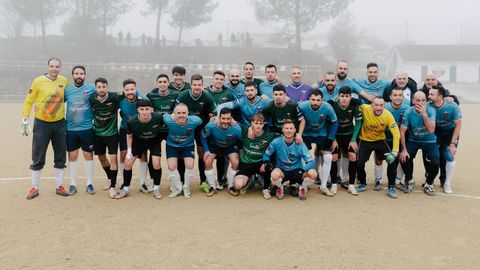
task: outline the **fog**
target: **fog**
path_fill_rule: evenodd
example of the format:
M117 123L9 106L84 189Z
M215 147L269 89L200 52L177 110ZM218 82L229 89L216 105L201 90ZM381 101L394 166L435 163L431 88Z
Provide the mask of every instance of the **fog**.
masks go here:
M352 76L364 76L365 66L367 62L378 62L384 79L392 79L396 72L403 70L420 82L426 73L436 73L443 82L478 84L480 80L480 22L478 18L479 2L474 0L442 1L429 0L421 1L416 0L392 1L368 0L336 1L328 0L316 1L316 6L306 8L298 7L303 19L286 18L296 10L293 4L312 2L301 0L296 1L238 0L170 0L169 8L164 8L159 23L158 40L156 36L157 14L147 3L162 3L162 0L141 0L137 1L121 0L90 1L82 0L0 0L0 69L4 71L0 78L5 82L0 88L1 93L11 94L17 89L28 89L27 79L45 70L44 62L50 57L57 56L63 60L67 69L75 64L84 64L89 67L91 76L112 76L117 83L126 76L137 78L148 89L155 74L169 71L174 64L185 65L190 73L199 72L208 76L215 69L227 70L232 67L241 67L246 60L258 63L257 76L263 76L262 67L271 63L279 66L280 73L287 81L289 67L295 64L305 66L305 80L312 81L319 79L326 71L334 69L337 60L346 58L350 63ZM198 17L202 19L191 26L179 27L179 23L175 24L175 8L183 2L189 2L193 5L210 5L210 9L203 10L200 6L193 8L201 12L185 13L188 18ZM58 13L45 18L45 36L42 30L42 20L29 14L45 3L54 3L47 10L58 8ZM292 6L279 16L275 10L263 15L255 8L255 4L278 3ZM18 77L18 70L25 71ZM325 2L331 3L326 8Z

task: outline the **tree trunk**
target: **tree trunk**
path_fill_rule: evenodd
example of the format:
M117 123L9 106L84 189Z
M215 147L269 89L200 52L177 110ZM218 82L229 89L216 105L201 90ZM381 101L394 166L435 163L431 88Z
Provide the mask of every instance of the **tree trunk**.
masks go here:
M40 19L41 23L42 37L42 44L44 53L47 53L47 49L46 34L46 29L45 20L43 14L42 15Z
M177 47L180 47L181 43L181 40L183 28L183 24L181 24L179 28L179 33Z
M157 9L157 15L156 30L155 45L158 47L160 44L160 26L161 16L162 10L160 6L158 6Z
M301 23L300 14L300 0L295 0L295 46L297 50L300 50L302 46L300 23Z
M107 28L106 30L107 24L107 5L106 1L103 1L103 11L102 26L104 42L104 46L108 45L107 44Z

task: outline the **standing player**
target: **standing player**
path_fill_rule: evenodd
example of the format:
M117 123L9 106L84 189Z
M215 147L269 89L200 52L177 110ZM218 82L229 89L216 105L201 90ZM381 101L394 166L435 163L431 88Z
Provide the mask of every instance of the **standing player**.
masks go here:
M189 115L188 107L184 104L176 104L173 114L164 114L163 117L164 122L168 129L168 133L166 145L167 163L170 176L170 184L171 192L169 196L171 198L177 197L183 190L184 197L188 198L192 196L189 188L193 175L194 162L195 130L203 123L199 116ZM182 188L182 184L180 180L180 174L177 169L178 159L183 159L185 166L185 181ZM194 82L193 87L196 87Z
M64 95L64 91L68 81L66 77L59 75L61 64L59 58L52 58L48 60L48 73L34 79L29 92L24 102L23 109L23 114L21 130L23 135L28 136L30 129L28 119L33 105L36 105L32 144L32 164L29 166L32 171L32 187L30 188L26 197L27 200L33 199L39 195L39 182L45 162L45 158L48 146L51 140L54 152L54 162L56 185L56 194L63 196L68 196L69 194L63 186L64 172L66 157L65 120Z
M169 89L180 92L182 92L191 88L190 84L187 82L185 82L185 78L186 72L185 68L181 66L173 66L172 71L173 80L169 85Z
M298 136L302 136L303 140L310 150L313 143L315 143L320 152L319 153L323 158L323 165L321 165L318 157L317 166L319 173L322 166L322 180L320 188L321 192L327 196L335 196L327 187L327 180L330 173L332 158L332 143L335 138L336 131L338 127L337 117L334 110L331 105L326 102L323 102L323 94L317 89L315 89L310 96L309 101L303 102L299 105L299 109L305 119L305 126L300 126L298 133Z
M367 80L363 79L354 80L354 82L358 84L362 90L358 91L359 99L361 104L370 104L376 96L382 97L386 88L390 86L390 82L385 80L378 80L379 73L378 69L378 65L375 63L367 63L367 70L366 74L367 76Z
M66 120L66 135L69 164L70 180L69 194L74 195L77 191L76 184L79 150L82 147L83 156L85 161L87 179L86 192L93 195L95 193L93 185L93 173L94 169L93 152L93 147L95 139L95 133L93 127L93 117L90 106L88 101L90 96L96 92L93 84L85 82L86 72L84 66L75 66L72 70L72 74L73 84L69 84L65 90L65 102L67 103Z
M273 96L273 88L279 84L277 77L278 74L276 65L270 64L265 67L265 71L266 81L265 81L261 83L260 84L258 88L260 96L262 96L262 99L271 99Z
M406 72L401 71L396 74L395 78L391 83L390 85L385 88L384 95L384 99L386 102L390 102L390 96L393 89L399 89L403 90L403 95L405 100L410 104L411 104L412 98L414 94L417 90L417 83L411 78L410 78Z
M420 148L428 161L424 164L426 173L426 183L424 186L424 191L427 195L432 196L436 195L433 186L433 182L438 173L439 167L439 152L437 144L437 139L434 132L435 131L436 111L432 106L428 106L425 95L422 91L418 91L414 94L413 101L413 106L406 110L404 120L401 127L402 152L400 154L400 160L403 164L403 169L405 173L405 193L410 193L413 189L413 181L412 183L414 165L413 160Z
M251 124L254 137L250 138L247 135L247 130L243 130L243 149L240 158L239 168L234 179L234 190L229 192L236 197L239 193L246 193L247 185L250 177L256 174L261 175L264 179L262 192L265 199L271 199L270 188L270 178L271 168L266 167L263 161L263 154L272 140L277 136L273 133L264 131L265 118L261 113L257 113L252 117Z
M124 180L123 188L120 191L116 196L116 199L121 199L129 195L128 187L130 186L132 175L132 168L137 157L141 158L146 151L150 151L153 167L154 168L152 177L154 181L153 192L154 198L161 199L160 184L161 179L159 174L161 151L161 128L163 124L162 114L153 112L152 103L147 99L140 99L138 102L138 114L129 118L127 122L127 134L126 136L127 152L125 160L125 166L123 174Z
M299 66L292 66L290 72L290 78L292 82L286 87L286 95L292 100L296 102L307 101L313 89L311 86L302 82L302 68Z
M294 124L296 129L298 129L299 125L305 125L305 121L303 117L298 108L297 103L293 101L288 99L286 95L286 90L285 86L281 85L276 85L273 89L273 100L270 100L268 104L265 108L263 113L269 124L270 131L274 132L279 135L282 134L282 129L284 121L290 119ZM297 139L301 141L301 136L297 135L298 137Z
M440 183L445 193L449 194L453 192L451 187L451 183L455 169L455 157L458 145L459 135L460 137L462 117L460 108L455 102L447 103L444 99L447 90L441 86L433 86L430 90L429 99L433 108L436 110L436 121L435 134L437 137L437 143L439 148L440 160Z
M206 181L205 170L203 158L203 151L200 138L202 130L214 114L216 105L214 99L207 91L203 90L203 77L197 73L191 76L191 90L181 92L177 97L177 104L184 103L188 108L189 114L198 116L202 119L202 123L195 131L195 140L197 148L197 153L199 157L198 162L198 167L200 175L200 186L206 193L210 189ZM179 171L182 172L181 166Z
M349 162L348 167L348 171L343 171L343 179L347 179L345 184L341 184L353 195L359 195L354 185L356 176L358 146L357 141L358 135L362 124L363 118L358 105L358 100L352 98L351 90L348 86L344 86L339 89L338 99L327 101L333 108L338 120L338 128L335 136L335 140L332 144L332 164L330 173L330 177L332 182L331 192L334 194L336 191L338 182L337 179L337 160L342 156L348 158Z
M119 138L118 133L118 116L119 102L122 97L116 93L112 92L108 92L108 83L106 79L102 78L97 78L95 82L96 93L90 96L89 101L93 116L95 132L95 137L94 152L97 156L107 176L108 180L105 189L108 189L110 198L114 199L116 197L117 193L115 189L118 170L118 164L117 155ZM109 159L108 160L105 153L108 148Z
M258 90L260 85L263 81L263 80L258 78L254 78L255 72L255 67L253 63L251 62L246 62L243 67L244 77L241 81L245 86L247 82L251 82L256 86L254 87Z
M357 189L360 193L367 189L365 165L373 151L375 154L376 158L387 161L388 165L387 169L388 181L388 186L387 195L392 198L397 198L395 188L396 166L395 161L399 147L400 134L395 120L390 112L384 109L385 103L382 97L375 97L371 104L364 104L360 106L364 120L362 126L360 133L360 139L358 153L357 174L360 184ZM393 148L390 148L386 141L386 129L389 129L393 137Z
M312 184L317 175L315 168L315 163L310 154L306 146L303 142L299 144L295 142L295 137L296 129L294 123L289 118L283 122L282 131L283 135L273 140L268 147L263 155L263 161L268 170L272 170L271 175L271 182L276 188L276 198L280 200L283 199L284 195L283 187L286 182L294 183L300 185L298 197L301 200L306 200L308 186ZM275 166L273 167L270 161L273 155L275 158Z
M324 84L325 85L318 89L322 92L324 98L322 99L326 102L336 99L338 95L339 89L336 84L336 77L334 72L328 71L330 72L325 73L324 78Z
M240 71L237 69L231 69L229 73L229 82L225 85L230 92L232 92L233 95L235 99L240 99L244 94L244 83L240 83Z
M213 162L216 157L228 157L232 168L227 174L227 179L229 192L232 192L233 186L233 180L238 168L239 158L238 152L242 141L242 131L240 126L234 122L231 114L231 110L227 108L223 108L220 112L218 122L213 120L206 125L202 133L202 143L204 151L205 173L210 188L207 194L208 197L213 196L216 191L215 180L213 169ZM217 170L219 170L218 159L217 161ZM220 182L220 177L216 179Z

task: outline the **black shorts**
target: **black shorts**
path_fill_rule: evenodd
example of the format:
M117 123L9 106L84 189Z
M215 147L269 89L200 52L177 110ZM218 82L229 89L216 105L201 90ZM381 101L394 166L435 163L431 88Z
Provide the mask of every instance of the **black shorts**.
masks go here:
M144 152L148 150L152 156L161 156L161 142L162 140L157 137L149 140L140 140L134 137L133 136L132 143L132 155L137 157L140 158Z
M116 155L118 150L118 146L119 138L118 134L114 134L114 135L104 137L102 136L95 135L94 152L95 155L101 155L106 154L106 150L108 147L108 154L112 155Z
M301 169L297 169L289 171L282 171L284 175L284 181L289 179L290 183L301 183L303 180L303 176L305 172L304 170L300 168Z
M260 169L263 164L262 162L255 163L249 164L240 162L239 165L236 175L243 175L249 177L256 174L261 174L260 171Z
M74 131L67 131L66 133L67 151L70 152L74 151L80 148L85 152L93 152L94 145L95 139L95 133L93 129L86 129L88 130Z
M374 141L372 142L360 140L359 144L358 157L358 161L362 161L364 162L368 161L370 156L373 151L374 153L375 151L376 159L380 160L384 160L385 158L384 154L391 152L390 148L385 140Z
M216 156L222 157L223 156L227 156L232 153L239 153L239 149L237 146L233 145L226 147L220 147L216 145L210 145L209 143L209 152L210 152L217 155Z
M337 135L336 138L337 146L338 147L333 150L332 154L338 154L340 153L347 154L348 152L355 153L354 149L350 147L349 146L349 145L351 141L351 135L345 135L347 136L341 135Z

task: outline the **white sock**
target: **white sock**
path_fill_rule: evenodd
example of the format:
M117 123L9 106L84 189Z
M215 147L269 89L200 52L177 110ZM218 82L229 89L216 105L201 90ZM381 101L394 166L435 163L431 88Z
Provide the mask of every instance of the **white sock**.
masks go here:
M148 162L142 162L142 160L139 164L140 178L140 185L146 184L145 183L147 175L148 167Z
M449 162L447 160L446 165L446 176L445 185L451 185L451 183L455 170L455 165L456 165L455 161Z
M211 187L215 188L215 174L213 169L209 170L205 170L205 174L207 181L210 186Z
M69 164L70 183L70 185L76 186L76 181L78 166L78 162L76 161L70 161Z
M229 169L227 176L227 180L228 186L229 188L234 186L234 178L237 172L236 170Z
M332 158L332 154L326 154L324 155L323 156L322 176L322 181L321 185L322 187L326 187L327 185L327 181L329 177L331 166Z
M154 185L153 188L154 191L159 190L159 185Z
M397 167L396 180L396 184L397 184L401 183L404 176L404 173L402 168L400 164L399 163Z
M61 169L55 168L55 177L56 185L57 189L58 187L63 185L64 175L64 169Z
M124 163L119 163L118 166L118 171L117 176L119 176L123 179Z
M193 175L193 170L191 169L186 169L185 172L185 181L184 186L190 187L188 186L190 185Z
M126 191L128 194L129 190L129 187L125 186L124 185L123 190Z
M383 167L384 166L375 164L374 167L375 182L376 181L381 181L382 179L383 171Z
M341 166L341 177L342 181L348 181L349 177L348 169L349 165L349 159L347 158L342 157L340 162Z
M91 185L93 181L94 165L94 161L92 160L87 160L85 161L86 169L87 181L87 185Z
M317 166L317 168L321 168L320 167L322 163L322 161L321 156L315 156L315 163Z
M272 184L274 184L276 186L280 188L281 186L282 188L282 184L283 180L282 178L279 178L277 182L275 182L271 179Z
M314 181L314 180L311 179L307 177L303 179L302 185L305 189L306 188L315 182Z
M180 174L179 174L178 170L174 170L176 171L170 171L170 183L171 187L177 189L181 188Z
M39 181L41 176L41 170L32 170L32 186L38 189L39 185Z

